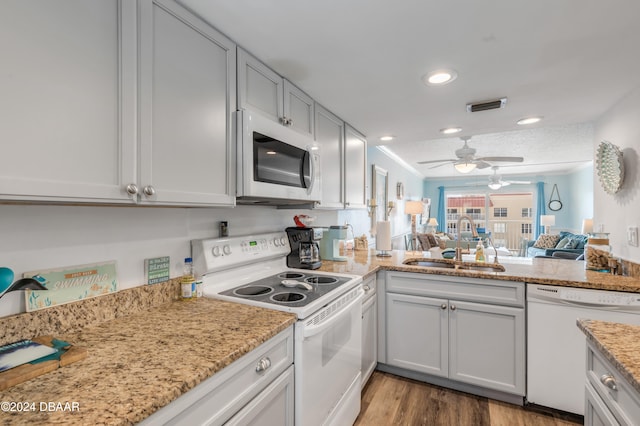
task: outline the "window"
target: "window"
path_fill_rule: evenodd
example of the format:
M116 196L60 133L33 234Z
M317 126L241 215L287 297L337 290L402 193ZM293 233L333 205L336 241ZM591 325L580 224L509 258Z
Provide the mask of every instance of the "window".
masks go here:
M448 208L447 210L447 214L451 214L456 215L458 214L457 208Z
M521 233L524 234L531 234L532 232L532 224L530 223L522 223L521 226Z
M494 217L507 217L507 208L505 207L498 207L494 208Z
M466 210L466 214L472 215L475 214L480 215L481 213L481 209L479 208L467 208Z
M522 217L525 218L531 218L532 216L532 208L522 208Z
M494 222L493 227L493 232L496 233L505 233L506 231L506 223L498 222Z

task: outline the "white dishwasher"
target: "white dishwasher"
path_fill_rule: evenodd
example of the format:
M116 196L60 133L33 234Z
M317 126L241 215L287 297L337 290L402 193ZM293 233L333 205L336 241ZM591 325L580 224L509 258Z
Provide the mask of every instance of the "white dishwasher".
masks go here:
M578 414L584 415L585 395L585 366L586 362L585 335L576 326L577 318L598 320L640 325L640 293L627 293L533 284L527 284L527 316L528 320L527 353L527 401L532 404L536 404Z

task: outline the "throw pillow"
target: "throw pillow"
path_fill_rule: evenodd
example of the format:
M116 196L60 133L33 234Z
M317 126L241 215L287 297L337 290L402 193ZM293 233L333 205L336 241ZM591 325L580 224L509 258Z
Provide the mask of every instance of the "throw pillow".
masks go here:
M559 249L564 248L565 248L565 245L569 242L570 238L568 237L563 237L565 238L560 238L560 239L556 245L555 248Z
M561 248L568 249L574 249L578 248L579 240L576 238L569 238L565 245Z
M541 234L536 241L532 247L545 249L550 248L555 248L559 240L559 236L557 235L545 234Z

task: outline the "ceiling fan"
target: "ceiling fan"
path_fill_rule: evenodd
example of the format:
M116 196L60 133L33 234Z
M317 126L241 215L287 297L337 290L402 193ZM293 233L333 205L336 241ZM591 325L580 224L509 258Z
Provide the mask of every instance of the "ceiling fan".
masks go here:
M488 187L494 190L500 189L502 187L507 186L511 184L531 184L531 181L525 181L503 180L502 176L497 174L498 166L492 166L494 174L489 176L489 180Z
M433 168L439 167L447 163L452 163L458 172L465 173L470 173L474 168L482 169L490 167L492 162L522 162L524 157L508 157L504 156L484 157L475 157L476 149L468 147L468 141L472 137L468 136L460 138L464 141L463 147L458 149L455 151L456 159L431 160L417 162L420 164L443 163L432 167Z

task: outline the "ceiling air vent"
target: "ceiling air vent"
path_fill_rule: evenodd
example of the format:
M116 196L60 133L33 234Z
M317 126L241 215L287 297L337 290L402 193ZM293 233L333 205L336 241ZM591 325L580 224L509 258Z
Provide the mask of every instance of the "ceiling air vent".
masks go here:
M503 98L486 101L474 103L470 103L466 105L467 111L472 112L484 111L488 110L504 108L507 101L507 97Z

